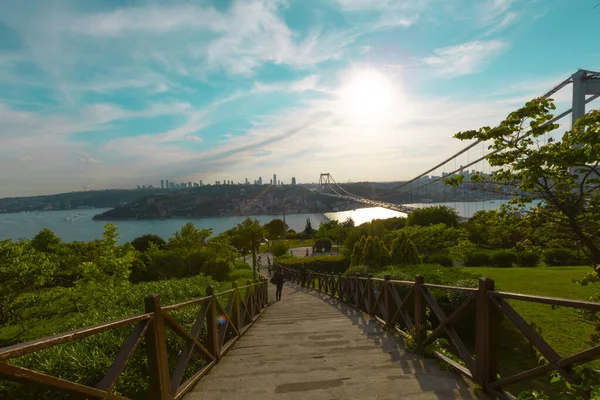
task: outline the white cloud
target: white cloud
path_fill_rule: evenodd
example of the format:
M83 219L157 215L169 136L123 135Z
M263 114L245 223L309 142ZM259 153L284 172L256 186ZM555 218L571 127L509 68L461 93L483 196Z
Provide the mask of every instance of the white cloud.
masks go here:
M498 55L507 47L507 43L499 40L492 40L490 41L474 41L438 49L434 50L433 55L423 58L422 62L436 69L439 74L446 76L456 76L467 75L479 72L484 65L491 59Z
M186 135L185 138L185 140L189 141L202 142L203 140L203 139L197 136L193 135Z

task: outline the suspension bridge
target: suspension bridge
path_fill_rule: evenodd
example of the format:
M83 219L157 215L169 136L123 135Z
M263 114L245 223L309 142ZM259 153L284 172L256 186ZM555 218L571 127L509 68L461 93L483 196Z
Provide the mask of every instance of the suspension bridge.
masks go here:
M144 313L0 349L0 380L23 384L16 398L31 398L20 395L36 385L47 388L43 398L64 398L68 394L97 399L129 399L119 389L119 382L130 360L135 359L140 370L136 382L144 382L149 391L135 397L156 400L188 399L365 399L475 399L475 384L486 394L501 399L514 399L510 390L515 384L528 385L535 379L556 372L574 384L573 366L600 359L600 345L567 356L561 355L542 337L542 333L513 307L513 302L526 302L600 313L600 303L496 291L493 280L481 277L476 288L447 286L425 282L420 275L413 281L395 281L390 278L350 277L300 269L284 269L286 284L282 302L273 302L274 288L265 279L218 293L209 286L204 297L177 304L162 305L158 294L148 295L143 305ZM483 142L475 142L433 167L377 196L368 197L353 194L335 182L329 173L321 174L319 189L323 194L404 212L412 211L411 196L440 198L436 187L444 177L466 172L470 167L484 170L486 153ZM85 382L77 381L78 373L55 377L35 363L35 353L48 350L116 330L113 353L101 356L103 364L109 358L105 374L91 377ZM543 361L507 373L498 359L503 347L497 324L503 319L526 337ZM585 105L600 96L600 73L580 70L545 94L548 98L571 83L573 92L572 107L548 122L552 124L571 113L574 121L585 114ZM406 349L408 345L432 355L454 371L442 370L432 361ZM434 295L445 292L457 302L452 309L443 308ZM431 346L438 338L447 338L452 351L431 350ZM483 151L472 158L460 159L479 146ZM399 197L400 204L381 199Z
M485 209L487 202L508 197L508 193L498 193L487 189L485 185L469 183L469 176L475 173L489 177L492 171L486 160L488 156L496 153L502 150L487 151L487 142L475 141L432 167L412 178L371 197L351 193L348 185L338 184L330 173L321 173L319 179L318 192L323 195L356 202L375 207L380 207L408 214L418 208L433 203L442 203L454 208L463 217L470 217L475 210ZM587 70L579 70L555 86L540 97L547 99L551 98L560 91L571 85L572 93L571 108L560 113L541 126L557 123L567 116L572 115L571 125L586 113L586 105L600 96L600 73ZM464 174L466 184L460 189L448 187L442 180L458 174ZM546 142L549 137L543 137L542 141ZM456 206L459 202L461 207Z

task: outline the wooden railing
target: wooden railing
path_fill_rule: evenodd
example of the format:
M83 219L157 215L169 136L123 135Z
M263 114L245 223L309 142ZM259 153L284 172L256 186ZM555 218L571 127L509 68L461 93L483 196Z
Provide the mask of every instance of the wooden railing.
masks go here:
M82 395L87 398L110 399L127 399L122 396L113 393L118 379L143 338L145 339L149 376L149 399L157 400L180 399L200 378L204 376L261 315L267 304L267 281L252 284L249 280L246 286L238 287L235 282L232 289L219 293L214 293L213 287L209 286L204 297L173 305L161 306L159 294L149 295L145 300L145 313L92 327L88 327L61 334L3 348L0 348L0 378L30 384L40 384L58 391ZM31 370L9 363L11 359L69 342L77 341L90 336L128 325L134 326L128 338L122 345L112 365L95 387L85 385ZM185 344L179 355L175 370L171 375L169 371L166 337L166 326L183 339ZM184 308L198 305L200 309L190 333L170 313ZM198 351L207 363L181 384L182 379L194 350ZM204 326L208 337L207 343L201 343L198 338ZM219 298L227 298L225 309L219 303Z
M376 318L383 326L411 339L422 350L445 333L455 350L454 354L462 361L458 362L437 351L433 351L436 357L446 362L459 372L482 387L484 391L500 398L513 398L503 387L542 376L557 370L567 381L574 382L572 366L600 358L600 345L567 357L561 357L507 301L508 299L596 311L600 311L600 303L494 291L494 280L480 277L478 288L457 287L425 283L422 276L417 276L414 282L391 280L388 274L383 280L370 277L349 277L298 270L284 269L286 279L308 289L312 289L338 299ZM503 318L507 318L529 341L548 362L543 365L505 377L498 377L497 349L500 340L497 329ZM475 339L474 352L470 350L452 325L473 305L475 306L474 334ZM449 291L463 293L464 300L447 315L432 294L432 290ZM438 323L428 335L426 330L426 306Z

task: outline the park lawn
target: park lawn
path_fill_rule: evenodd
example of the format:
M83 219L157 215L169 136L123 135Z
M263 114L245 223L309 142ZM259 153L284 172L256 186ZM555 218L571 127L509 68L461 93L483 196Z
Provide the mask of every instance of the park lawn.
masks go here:
M577 267L500 268L481 267L463 268L463 271L490 278L494 280L496 289L500 291L585 300L599 290L593 286L583 286L570 282L574 278L580 278L591 270L589 266ZM579 320L575 310L567 307L560 307L554 310L548 305L522 301L510 300L511 305L527 322L535 324L540 330L541 336L563 357L571 355L590 347L585 343L594 330L592 326ZM522 346L509 347L500 343L499 364L500 371L504 370L503 376L516 372L515 360L524 360L523 354L532 350ZM506 335L520 335L516 330L505 327L501 331ZM505 343L526 343L523 341L507 339ZM593 364L596 368L600 367L600 362L596 360ZM532 367L524 362L519 368ZM507 319L502 324L512 324Z
M310 247L314 246L315 241L312 239L287 239L283 242L290 248L305 247ZM267 245L267 243L260 243L259 253L268 252L272 244L278 241L271 241L271 245Z

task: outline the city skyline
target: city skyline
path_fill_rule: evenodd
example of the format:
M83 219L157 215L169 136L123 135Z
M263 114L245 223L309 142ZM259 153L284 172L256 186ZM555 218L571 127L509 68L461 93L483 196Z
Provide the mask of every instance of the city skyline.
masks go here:
M139 183L168 188L182 182L244 181L263 174L263 180L313 182L326 170L340 181L398 181L410 179L466 145L452 137L455 132L495 125L510 112L553 87L580 68L600 71L600 52L595 42L600 12L595 0L567 1L470 0L414 2L371 2L362 0L300 1L202 1L174 0L164 3L146 0L125 4L121 1L87 2L68 0L48 2L26 0L0 2L0 197L48 194L91 189L135 188ZM554 95L559 113L570 107L570 86ZM262 173L277 168L279 179ZM571 124L566 117L560 132ZM599 106L593 101L588 110Z

